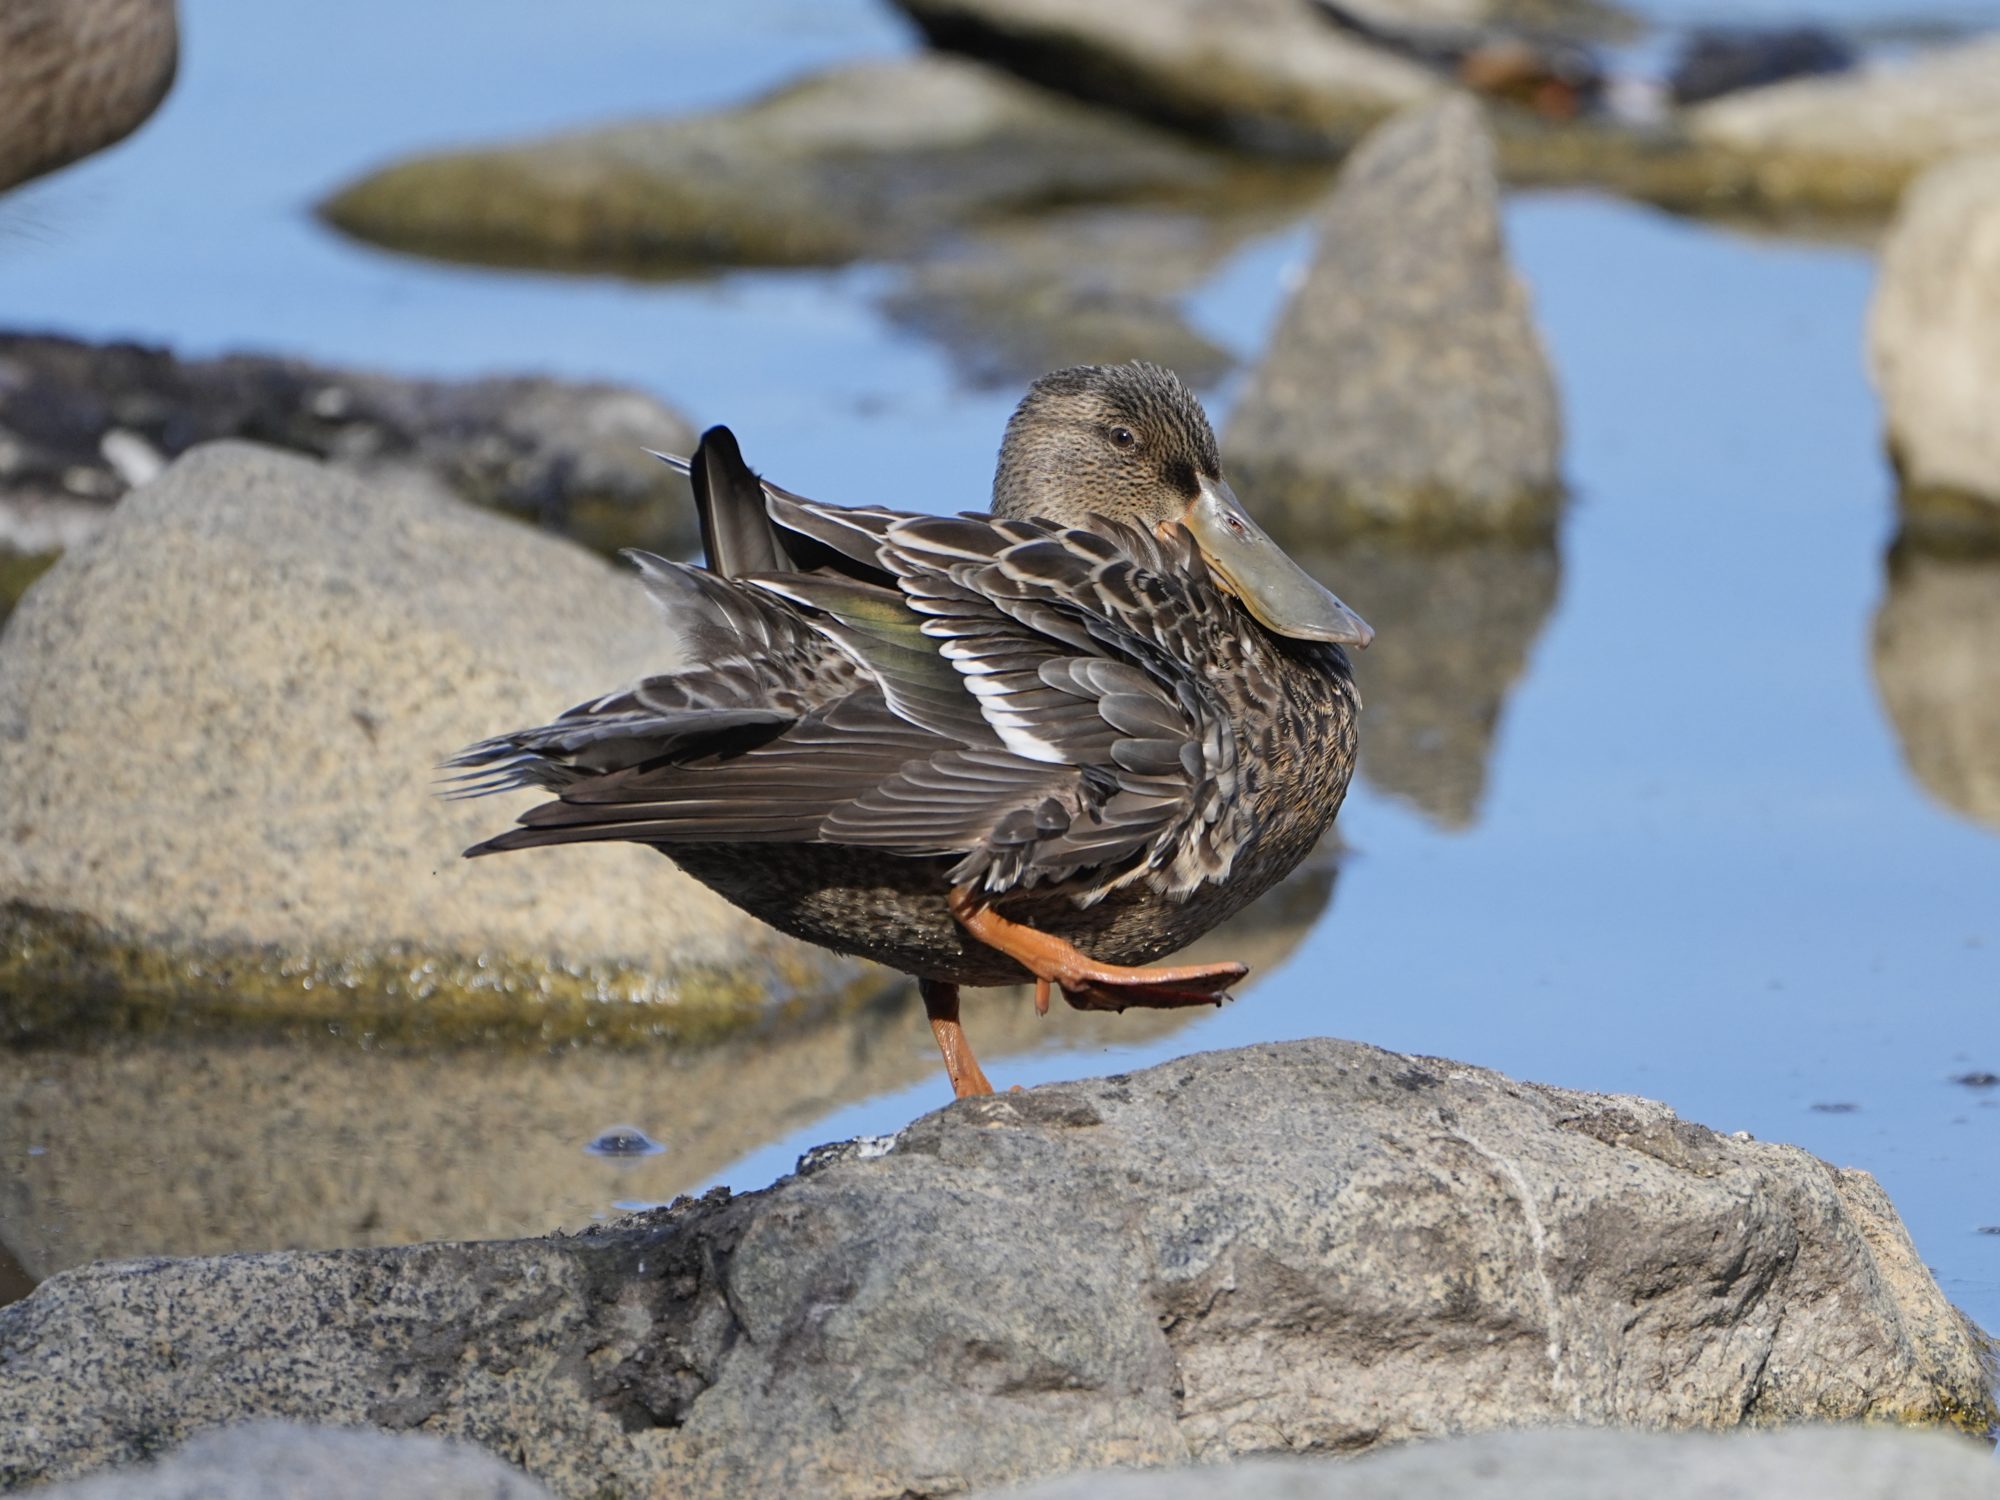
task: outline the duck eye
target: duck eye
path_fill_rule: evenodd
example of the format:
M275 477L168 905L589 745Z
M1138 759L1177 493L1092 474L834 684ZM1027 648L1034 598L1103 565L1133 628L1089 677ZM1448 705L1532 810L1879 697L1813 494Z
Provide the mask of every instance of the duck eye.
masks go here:
M1108 428L1108 436L1113 445L1122 450L1129 450L1136 446L1138 440L1136 435L1130 428L1120 425Z

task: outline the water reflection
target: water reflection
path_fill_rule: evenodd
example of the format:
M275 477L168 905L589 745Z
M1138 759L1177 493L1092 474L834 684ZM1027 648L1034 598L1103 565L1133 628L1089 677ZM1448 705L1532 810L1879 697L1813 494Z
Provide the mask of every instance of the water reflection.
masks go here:
M0 1303L55 1272L101 1258L506 1237L577 1227L622 1205L664 1201L713 1177L725 1166L853 1102L934 1079L938 1106L950 1097L921 1008L905 989L816 1024L788 1026L695 1053L652 1047L368 1049L327 1035L112 1037L0 1050L0 1278ZM1073 1050L1156 1043L1207 1011L1035 1014L1027 990L968 992L967 1029L1003 1088L1006 1058L1049 1046ZM1190 951L1195 959L1230 956L1268 974L1300 942L1331 900L1338 853L1329 847L1270 895ZM590 1152L615 1124L660 1144L659 1152Z
M1873 657L1876 684L1912 774L1933 797L1962 815L2000 830L2000 549L1972 553L1928 551L1904 542L1893 548L1888 559L1886 592L1875 618Z
M1446 547L1424 546L1390 536L1368 536L1328 546L1292 545L1295 557L1359 611L1377 630L1377 641L1355 659L1355 673L1365 705L1360 771L1372 787L1412 804L1445 829L1469 829L1479 817L1497 725L1559 594L1560 561L1555 545L1488 540Z

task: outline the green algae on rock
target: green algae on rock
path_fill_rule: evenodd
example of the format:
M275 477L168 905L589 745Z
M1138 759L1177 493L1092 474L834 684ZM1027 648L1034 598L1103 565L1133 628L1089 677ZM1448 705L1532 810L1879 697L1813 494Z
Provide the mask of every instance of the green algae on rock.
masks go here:
M323 217L349 234L398 249L478 262L667 275L719 265L824 265L905 252L941 231L995 216L1081 201L1184 194L1217 184L1228 170L1222 158L1200 147L957 58L927 57L857 64L808 78L744 106L703 115L586 130L541 141L423 157L389 166L341 190L320 206Z

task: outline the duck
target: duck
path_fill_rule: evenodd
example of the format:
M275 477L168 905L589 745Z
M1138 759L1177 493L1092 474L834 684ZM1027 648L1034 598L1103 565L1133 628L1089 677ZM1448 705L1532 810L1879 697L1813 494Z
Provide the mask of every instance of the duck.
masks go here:
M0 5L0 192L50 172L121 140L145 121L169 92L179 64L179 31L174 0L8 0Z
M1060 369L1034 382L1006 422L987 511L940 515L814 502L759 477L726 426L708 429L690 458L660 455L689 477L704 547L701 564L628 552L664 620L681 665L572 707L548 724L487 737L445 762L462 797L531 787L555 794L466 857L584 841L650 844L712 890L785 934L914 976L955 1096L993 1092L961 1024L960 988L1030 983L1044 1015L1054 989L1083 1010L1219 1004L1248 971L1241 963L1160 964L1276 884L1311 852L1337 816L1355 765L1359 703L1347 649L1367 646L1373 630L1259 528L1224 479L1216 439L1198 399L1170 369L1140 362Z

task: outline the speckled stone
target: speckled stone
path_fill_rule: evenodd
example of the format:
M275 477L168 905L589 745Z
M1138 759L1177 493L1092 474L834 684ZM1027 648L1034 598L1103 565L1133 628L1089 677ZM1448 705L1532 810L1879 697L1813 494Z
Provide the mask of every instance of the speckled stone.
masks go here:
M167 1002L361 1019L456 1012L481 1022L513 1015L578 1020L592 1001L645 1001L612 1012L630 1023L696 1030L754 1019L798 996L828 998L873 971L781 938L640 847L566 848L467 863L459 851L509 823L530 795L453 802L435 796L438 763L470 740L552 716L575 702L672 663L672 648L636 581L583 549L427 490L366 484L312 462L232 442L197 448L121 503L100 536L67 554L27 593L0 645L0 997L138 992Z
M55 1277L0 1318L0 1485L65 1477L160 1450L208 1427L268 1415L462 1437L504 1453L559 1494L894 1496L951 1493L1082 1469L1166 1465L1283 1451L1357 1451L1442 1432L1548 1425L1728 1426L1814 1419L1941 1423L1981 1432L1994 1418L1977 1338L1941 1296L1876 1183L1793 1148L1716 1135L1651 1102L1522 1085L1482 1069L1323 1039L1194 1056L1130 1075L956 1102L895 1136L814 1152L806 1170L757 1195L702 1201L568 1239L105 1264Z
M1560 420L1553 376L1531 316L1527 293L1510 265L1503 241L1493 143L1478 105L1464 95L1404 114L1369 137L1347 162L1320 216L1313 256L1229 425L1224 446L1231 472L1251 507L1282 526L1294 546L1370 527L1439 534L1544 533L1552 529L1559 504Z

